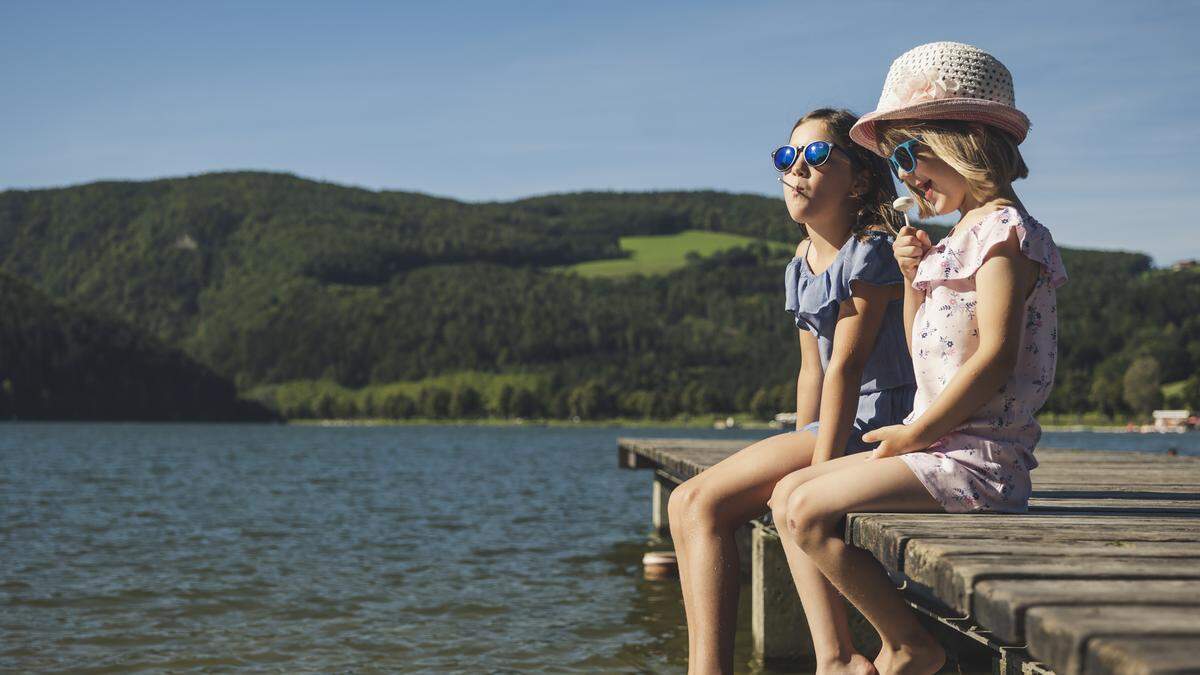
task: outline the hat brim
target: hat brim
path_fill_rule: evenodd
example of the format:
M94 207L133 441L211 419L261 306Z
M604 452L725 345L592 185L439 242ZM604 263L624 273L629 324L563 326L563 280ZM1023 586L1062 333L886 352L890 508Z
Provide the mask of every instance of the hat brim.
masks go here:
M877 122L893 120L956 120L987 124L998 128L1014 137L1018 144L1024 141L1030 126L1029 117L1014 107L988 100L965 98L950 98L923 102L885 111L874 111L863 116L850 130L850 136L853 141L881 156L887 156L878 143Z

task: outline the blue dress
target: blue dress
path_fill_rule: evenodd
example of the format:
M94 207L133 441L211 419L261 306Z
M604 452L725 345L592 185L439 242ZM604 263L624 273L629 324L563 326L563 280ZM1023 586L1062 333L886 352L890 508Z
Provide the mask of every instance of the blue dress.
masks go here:
M857 280L876 285L902 284L903 279L893 255L894 236L881 231L869 231L863 240L853 235L843 245L831 265L822 274L814 274L801 255L790 260L785 272L786 310L794 315L796 324L817 337L822 371L826 370L832 354L834 332L841 303L851 297L851 282ZM915 376L904 330L902 298L889 303L873 349L863 371L856 416L845 451L847 455L871 449L877 445L864 443L861 436L867 431L884 426L900 424L912 409L915 391ZM820 421L815 421L796 431L817 433Z

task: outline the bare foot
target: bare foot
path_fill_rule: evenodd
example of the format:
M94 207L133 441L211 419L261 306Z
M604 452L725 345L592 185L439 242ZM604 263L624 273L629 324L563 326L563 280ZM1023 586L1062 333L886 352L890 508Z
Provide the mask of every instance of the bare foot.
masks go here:
M939 671L946 661L946 654L941 645L929 635L925 641L918 643L907 643L893 649L885 645L875 660L874 665L880 675L931 675Z
M850 656L848 660L836 659L817 663L816 675L879 675L873 663L863 655L855 653Z

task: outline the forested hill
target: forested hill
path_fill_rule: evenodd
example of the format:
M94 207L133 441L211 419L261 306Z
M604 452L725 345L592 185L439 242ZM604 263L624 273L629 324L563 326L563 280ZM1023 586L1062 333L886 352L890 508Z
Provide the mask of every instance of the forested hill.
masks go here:
M225 173L156 181L98 183L60 189L0 192L0 266L53 294L130 322L183 349L245 390L297 380L322 380L353 388L468 374L457 382L521 375L526 414L588 416L693 413L786 409L798 364L795 329L782 309L782 271L790 254L764 242L796 243L799 234L777 198L714 192L592 193L554 195L502 203L470 204L412 193L376 192L268 173ZM1065 250L1071 282L1060 291L1061 368L1051 410L1119 413L1144 407L1128 400L1124 376L1140 357L1153 360L1155 383L1187 380L1200 367L1200 273L1152 271L1149 258L1139 254ZM563 265L622 256L621 236L674 234L693 230L719 231L763 239L763 243L695 259L671 274L602 279L562 271ZM499 390L481 385L477 393L460 392L466 410L506 414ZM439 415L451 410L431 384L430 393L409 388L418 414Z
M270 420L272 413L258 405L238 399L234 385L176 349L123 322L59 302L6 273L0 274L0 419L181 420Z
M380 285L419 268L462 263L492 263L509 267L562 265L586 260L619 257L618 236L625 234L656 234L703 228L789 241L796 230L771 199L718 193L588 194L543 197L512 203L469 204L412 193L368 191L270 173L222 173L144 182L104 182L60 189L0 192L0 262L15 275L31 279L54 295L77 298L110 309L175 341L194 333L206 293L243 284L248 278L311 280L321 284Z

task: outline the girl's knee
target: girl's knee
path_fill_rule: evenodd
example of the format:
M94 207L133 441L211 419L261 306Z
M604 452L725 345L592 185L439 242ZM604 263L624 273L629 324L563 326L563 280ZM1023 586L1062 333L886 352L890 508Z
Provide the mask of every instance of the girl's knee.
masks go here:
M809 469L805 468L791 473L780 480L775 486L773 490L772 495L768 501L768 507L774 512L785 511L789 496L810 478L809 473Z
M715 498L711 489L697 477L684 482L672 491L668 501L668 517L673 527L677 524L681 527L707 526L722 527L735 527L741 523L727 524L722 517L722 505L719 499Z
M689 481L676 486L670 493L668 499L668 518L673 526L682 515L686 503L691 501L694 498L687 494L691 489L689 486Z
M802 548L806 550L816 546L828 536L832 514L821 508L817 495L804 484L790 492L782 511L782 518L776 517L776 524L781 536L785 536L794 541Z
M800 484L794 477L788 476L778 482L773 489L772 494L767 503L768 508L769 508L778 522L779 514L783 513L790 495Z
M670 494L668 502L668 515L671 522L682 524L688 520L693 519L697 514L705 509L705 492L696 478L692 478L676 487Z
M786 527L787 519L787 511L786 507L788 494L781 497L775 497L774 495L769 503L772 519L776 527L778 534L782 537L787 537Z

